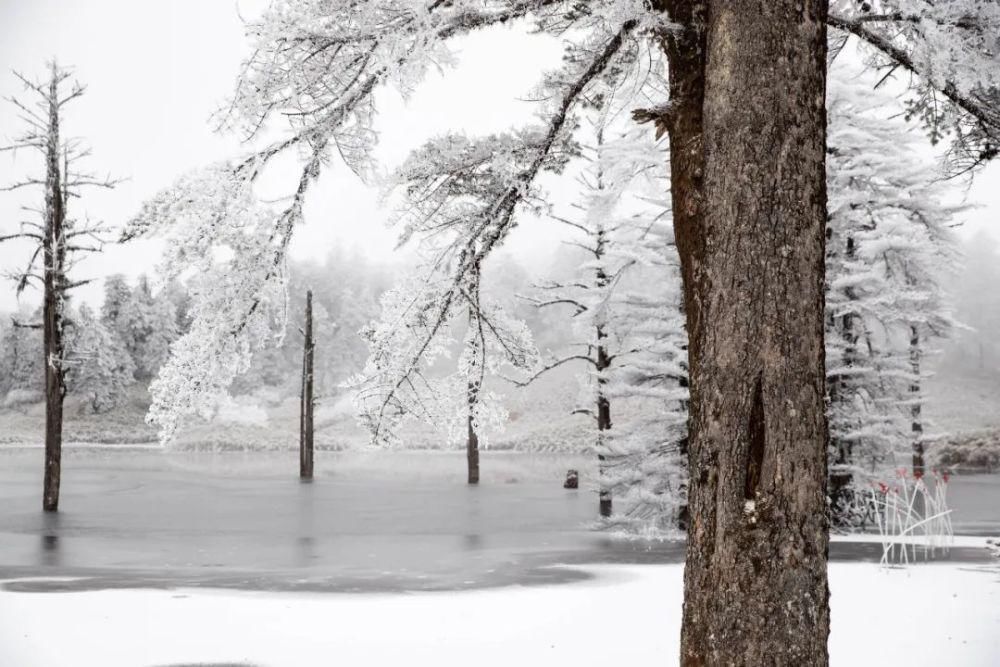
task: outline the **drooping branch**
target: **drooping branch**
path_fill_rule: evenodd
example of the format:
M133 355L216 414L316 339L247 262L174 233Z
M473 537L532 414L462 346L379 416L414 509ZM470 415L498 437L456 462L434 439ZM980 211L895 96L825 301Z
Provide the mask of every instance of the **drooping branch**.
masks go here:
M900 68L918 79L910 88L918 95L909 102L911 115L922 118L936 141L949 121L947 113L950 106L959 116L951 121L955 134L951 154L954 174L967 173L997 156L1000 151L1000 63L991 42L1000 31L1000 8L976 5L974 14L962 11L957 3L935 3L924 0L898 0L891 3L879 3L882 12L855 7L853 3L842 2L831 8L827 21L832 28L858 38L864 46L876 55L876 64L888 71L887 77ZM939 94L947 104L941 104L935 99Z
M493 137L478 145L456 137L446 137L442 142L433 142L416 153L401 170L400 180L410 183L407 192L412 209L404 214L405 235L436 230L439 225L450 225L464 219L468 229L443 254L456 258L449 268L450 278L425 315L429 325L393 384L388 388L374 417L372 429L377 439L383 421L398 392L411 381L409 377L421 367L422 360L450 319L453 310L462 300L463 285L475 266L479 266L514 226L515 209L532 196L532 187L537 176L546 169L560 170L571 150L571 118L574 108L583 102L586 90L609 66L636 25L629 21L588 51L590 58L580 60L574 73L556 84L552 107L542 128L512 136Z

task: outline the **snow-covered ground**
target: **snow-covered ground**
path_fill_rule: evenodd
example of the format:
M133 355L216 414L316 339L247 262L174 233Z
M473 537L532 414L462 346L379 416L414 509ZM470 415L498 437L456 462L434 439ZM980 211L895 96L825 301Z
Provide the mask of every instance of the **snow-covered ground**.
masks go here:
M390 594L262 593L209 590L124 590L64 593L0 593L0 664L24 667L104 667L150 665L238 664L267 666L394 665L462 666L561 665L579 667L617 665L676 664L681 606L682 566L676 565L591 566L595 578L572 584L442 593ZM885 571L872 564L831 564L832 612L831 659L833 665L894 667L944 666L985 667L1000 664L1000 574L994 569L939 563Z

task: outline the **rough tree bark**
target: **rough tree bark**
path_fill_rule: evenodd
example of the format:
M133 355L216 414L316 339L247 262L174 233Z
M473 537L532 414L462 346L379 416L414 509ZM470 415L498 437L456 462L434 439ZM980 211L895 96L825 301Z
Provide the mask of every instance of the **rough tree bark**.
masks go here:
M306 296L301 398L300 407L300 478L308 480L313 479L314 445L314 352L312 298L312 291L308 290Z
M706 14L707 8L704 2L688 0L659 0L659 9L666 12L676 27L664 34L661 45L668 58L669 109L656 122L658 134L667 132L670 142L671 197L675 243L680 261L682 282L685 287L683 308L689 332L699 326L700 316L698 294L686 287L693 284L697 258L703 254L704 240L701 234L702 188L704 164L702 145L702 107L704 99L704 66ZM694 411L699 407L689 400L685 402L689 416L689 430L681 444L681 456L689 457L690 424L694 423ZM690 357L698 352L690 347L697 344L688 337L688 373L681 384L690 390ZM686 531L690 522L690 510L686 502L679 512L679 523Z
M64 237L65 213L65 189L60 161L59 77L54 63L48 94L49 115L46 154L45 209L45 226L42 243L44 263L43 274L43 325L46 407L44 480L43 485L43 509L47 512L58 511L61 474L61 457L63 406L66 390L65 383L63 325L63 295L66 290L65 268L66 246Z
M824 398L823 295L825 204L825 1L749 0L743 2L663 0L663 7L679 27L663 36L670 67L671 104L659 122L670 133L674 219L685 293L691 384L689 444L689 527L680 661L685 665L762 664L826 665L828 628L826 481L827 464Z

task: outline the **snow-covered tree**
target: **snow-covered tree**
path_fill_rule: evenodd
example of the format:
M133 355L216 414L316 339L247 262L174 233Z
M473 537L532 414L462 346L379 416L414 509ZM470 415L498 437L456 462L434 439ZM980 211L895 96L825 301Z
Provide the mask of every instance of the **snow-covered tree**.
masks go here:
M832 0L828 21L836 36L857 38L870 65L890 76L897 72L908 74L909 93L905 101L907 118L917 121L926 129L933 141L949 138L948 169L951 174L967 173L997 156L1000 148L1000 5L990 0L870 0Z
M0 242L21 241L29 243L31 250L24 268L7 274L15 283L18 296L29 286L40 287L42 291L41 321L15 325L41 329L43 345L40 353L45 380L46 413L43 505L44 511L58 511L61 458L63 404L66 393L66 332L69 294L75 288L90 281L71 278L72 269L82 256L100 251L107 230L101 224L69 216L70 200L81 197L84 188L112 188L116 182L80 170L80 163L90 152L79 139L67 138L63 132L62 117L65 106L84 94L84 87L77 83L68 84L72 75L52 61L47 80L35 82L15 73L33 102L11 98L27 128L13 143L0 147L4 151L28 150L42 158L43 176L31 176L2 189L8 191L38 188L42 191L45 206L41 210L25 207L40 214L41 221L22 221L16 232L0 235Z
M40 313L33 313L23 306L18 314L0 323L0 380L0 396L5 396L11 392L27 392L20 395L34 395L34 401L44 390L44 371L42 367L43 356L38 351L42 349L42 335L39 329L17 326L17 322L29 321L40 317Z
M737 191L719 184L731 176L734 183L763 192L765 179L780 156L783 167L797 160L817 174L822 173L822 149L817 157L787 143L802 137L772 126L786 116L791 126L804 127L807 119L813 143L823 139L823 109L802 100L823 100L824 19L832 27L859 37L876 60L914 73L914 115L933 130L953 128L953 163L957 170L993 157L1000 132L997 80L1000 77L1000 54L993 43L1000 27L995 5L978 0L806 3L726 3L723 0L602 0L589 3L531 0L373 1L360 3L334 0L275 3L249 27L254 42L231 106L233 125L260 139L272 119L284 119L291 133L246 157L186 178L158 197L133 223L130 234L150 233L167 222L175 233L168 264L193 263L213 280L195 299L193 330L176 347L158 382L151 416L169 431L180 416L210 402L246 365L249 352L264 344L280 325L279 305L288 245L308 192L333 154L362 175L371 167L375 90L388 83L406 94L428 69L449 62L448 40L478 29L529 19L536 29L567 41L567 56L536 96L543 101L539 125L499 137L497 152L514 158L507 187L489 191L489 202L469 218L469 233L455 236L447 277L426 309L422 335L434 336L452 317L471 275L514 229L521 213L542 202L538 175L559 170L572 142L575 120L596 81L613 90L620 111L647 103L637 95L649 52L665 52L669 59L669 101L664 90L636 115L668 133L671 143L672 198L690 344L693 524L717 527L694 532L690 541L682 638L685 661L772 659L823 662L827 619L823 512L813 504L822 494L790 494L785 480L772 499L790 520L752 525L738 509L743 493L752 493L762 464L752 457L748 464L746 446L722 451L717 443L749 438L754 457L767 446L788 442L789 456L779 461L801 460L800 472L813 480L822 469L822 329L812 325L822 299L794 299L822 285L822 228L818 236L787 248L785 267L801 259L801 271L789 271L796 288L769 294L784 336L809 345L801 374L792 373L791 410L777 397L765 400L760 376L725 355L779 358L779 351L761 355L761 340L739 341L717 325L728 309L700 310L702 303L741 305L763 292L768 279L760 251L735 256L748 265L721 264L722 271L745 270L746 280L704 280L713 220L741 220L766 211L785 222L769 198L761 209L738 209L740 216L715 215ZM299 153L303 165L290 195L275 211L258 203L251 188L268 163L283 153ZM751 543L751 535L765 573L730 567L731 559L706 556L717 546ZM770 131L739 133L710 112L722 107L754 117ZM823 184L788 182L822 216ZM767 66L727 69L725 58L746 51ZM759 620L765 618L779 630L770 637L798 634L802 642L764 641ZM740 242L760 244L765 236L728 238L739 227L718 228L727 249ZM769 168L733 174L747 161L734 157L736 149L755 151L756 164ZM741 411L751 405L752 426L767 423L769 430L746 429ZM466 175L438 175L447 190ZM807 550L818 558L771 557ZM724 598L715 595L710 581L734 593ZM785 607L792 589L798 607L791 613ZM746 476L750 492L731 481ZM727 427L706 421L721 413ZM818 638L799 626L821 627ZM794 307L806 308L803 318L794 318ZM797 547L777 553L775 544ZM705 81L734 84L731 90Z
M316 347L320 351L315 360L314 376L318 402L330 401L340 391L343 382L361 371L367 359L369 347L357 333L379 314L378 296L390 286L382 266L371 263L356 252L349 254L335 247L322 262L291 262L287 309L291 313L304 311L304 293L313 288L314 335ZM287 337L281 346L264 348L255 352L248 371L234 380L230 390L235 393L252 393L263 387L275 389L286 395L295 392L300 380L301 352L298 336Z
M541 203L534 183L539 174L553 169L574 125L573 116L598 80L615 83L617 110L647 104L646 119L667 118L665 110L632 83L643 79L650 53L659 51L670 17L657 6L631 0L607 0L582 7L578 3L514 0L417 4L393 0L362 3L306 2L275 4L247 26L254 47L223 120L226 128L244 130L248 138L259 138L270 117L287 119L291 134L239 160L218 165L181 180L152 201L133 222L126 236L163 233L179 238L190 234L207 246L226 246L232 224L213 226L213 220L238 220L246 206L254 209L252 226L262 230L254 262L239 281L219 281L218 289L233 289L232 325L212 316L216 326L202 330L207 341L181 346L190 355L230 348L233 326L242 340L248 331L259 331L263 339L241 342L236 348L252 351L275 337L275 323L283 316L273 298L281 292L287 246L311 184L334 153L359 174L368 174L373 143L374 91L387 84L408 93L430 68L452 61L447 40L481 29L528 19L538 29L570 41L564 66L546 78L537 97L547 100L539 126L524 136L534 155L524 163L514 186L493 202L492 216L475 230L480 248L455 271L467 272L493 250L514 224L513 210ZM997 67L989 49L980 49L997 24L993 9L975 1L946 3L947 9L924 0L864 3L834 1L829 23L844 34L858 35L876 64L892 63L914 73L914 89L923 100L934 90L944 97L931 114L936 133L951 126L966 128L956 139L955 154L971 155L973 142L984 145L1000 131L990 86ZM302 156L302 169L286 206L273 211L256 201L251 187L272 160L288 151ZM206 388L230 384L221 378L204 383L188 379L183 383L198 395L192 401L163 399L166 412L210 400ZM184 375L219 367L209 360L176 357L168 371ZM182 267L203 261L203 247L190 257L171 252L168 259ZM214 257L220 267L234 270L243 259ZM680 21L685 12L681 2L666 7ZM929 106L915 103L913 114L924 117ZM914 18L930 16L933 30ZM245 361L225 368L245 368Z
M125 277L116 273L105 280L101 318L104 325L116 335L125 347L134 367L136 380L149 381L168 358L170 345L178 338L182 320L176 312L177 288L173 287L173 294L165 289L154 295L148 277L144 274L139 277L134 288L130 287Z
M613 496L623 495L619 516L634 528L675 528L682 495L680 451L686 417L682 343L684 336L679 300L679 279L668 267L665 236L670 236L668 208L649 196L662 195L666 174L665 151L634 130L623 134L598 113L593 123L593 144L580 150L587 165L578 176L582 189L570 217L555 215L554 219L570 227L575 237L568 246L585 254L569 277L539 284L528 300L541 309L560 308L572 319L576 342L548 359L522 386L565 364L579 365L584 370L587 403L574 411L593 417L595 428L593 447L599 459L599 513L603 518L612 516ZM630 418L616 417L612 428L612 398L642 405L632 407Z
M480 269L469 273L458 298L450 304L443 322L434 315L451 286L446 259L433 248L424 248L428 256L418 273L408 276L382 297L382 317L361 332L372 350L363 372L348 383L357 390L356 401L362 421L377 444L395 442L402 421L413 418L442 431L451 443L466 439L469 484L479 483L478 446L488 430L501 430L507 418L498 394L485 386L488 375L499 375L506 367L523 372L533 367L538 355L525 324L510 317L499 304L482 296ZM460 351L453 369L442 368L459 345Z
M614 297L627 325L626 346L611 374L610 397L635 403L628 420L617 420L608 457L609 480L613 495L619 497L616 523L634 532L670 533L687 526L687 448L688 390L687 341L681 298L679 268L672 240L673 231L666 220L656 220L637 233L630 246L637 264Z
M134 383L134 365L131 356L116 333L105 326L101 319L97 318L88 306L84 303L74 317L69 340L67 362L68 371L67 384L71 393L86 396L93 412L105 412L121 405L127 398L128 387Z
M137 379L146 380L151 379L168 358L171 344L178 338L178 321L173 301L161 292L154 295L147 276L141 274L132 293L126 315L126 327L129 333L128 346L134 360Z
M923 429L920 383L926 372L921 359L933 349L934 340L948 335L953 324L942 285L957 256L950 229L959 207L948 205L949 188L939 167L923 159L914 136L899 119L887 117L894 100L845 67L836 65L831 69L829 94L827 274L827 362L831 455L831 496L837 520L851 520L842 514L851 507L852 482L862 485L900 464L903 456L913 454L915 473L922 474Z
M101 309L101 315L102 323L108 328L116 333L123 342L131 338L127 323L127 314L132 296L132 290L123 274L112 274L105 278L103 288L104 296Z

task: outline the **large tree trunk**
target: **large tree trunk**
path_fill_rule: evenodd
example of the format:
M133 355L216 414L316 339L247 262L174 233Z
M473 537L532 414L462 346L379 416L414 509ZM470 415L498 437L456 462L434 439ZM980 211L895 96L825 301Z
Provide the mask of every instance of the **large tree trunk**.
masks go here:
M827 661L828 612L826 486L827 460L824 403L823 294L825 203L825 2L778 0L688 2L665 0L671 19L683 28L664 40L670 63L672 105L666 120L671 135L672 187L677 244L681 257L690 345L689 526L681 648L683 665L768 664L825 665Z
M312 298L311 289L306 295L301 399L300 406L300 479L313 479L314 447L314 352Z
M64 272L66 246L64 242L65 204L65 192L60 165L59 100L57 72L54 63L49 91L49 122L46 152L45 227L43 242L44 269L43 324L46 404L45 459L43 490L43 510L52 513L58 510L61 473L61 456L63 405L66 390L63 363L63 301L66 284Z

